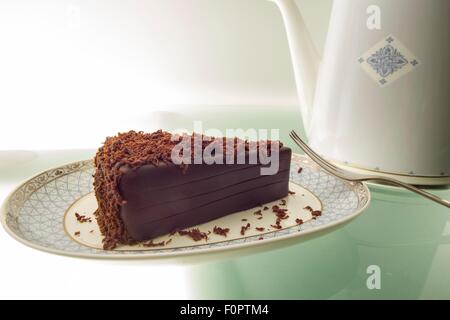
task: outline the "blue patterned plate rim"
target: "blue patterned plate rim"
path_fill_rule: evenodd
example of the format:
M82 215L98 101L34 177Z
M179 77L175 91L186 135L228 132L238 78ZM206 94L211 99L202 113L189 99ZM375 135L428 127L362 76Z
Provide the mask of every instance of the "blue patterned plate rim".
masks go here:
M76 174L80 177L85 174L92 178L93 166L93 160L78 161L42 172L26 180L13 190L4 201L0 209L0 220L7 233L18 241L32 248L60 255L101 259L123 259L162 258L222 252L255 246L259 247L288 239L299 238L347 223L359 215L369 206L371 197L369 189L364 183L345 181L330 175L304 155L293 154L290 181L312 192L324 205L322 216L298 226L294 226L271 232L272 237L259 240L257 235L250 237L212 244L200 244L182 248L134 251L101 250L80 245L67 236L61 219L66 210L62 208L58 219L59 227L64 237L63 242L69 242L67 248L58 248L58 243L41 244L26 239L18 226L18 219L25 204L33 194L50 183L67 176ZM81 192L67 206L86 194L85 190L78 190ZM300 166L303 170L301 175L296 174ZM93 187L86 184L85 188ZM344 198L337 198L343 194ZM352 197L352 201L346 199ZM351 203L354 207L348 207Z

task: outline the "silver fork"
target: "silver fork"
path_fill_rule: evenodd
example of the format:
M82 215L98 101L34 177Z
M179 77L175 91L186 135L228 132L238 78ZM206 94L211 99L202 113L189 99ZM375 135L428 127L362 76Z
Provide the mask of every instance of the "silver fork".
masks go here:
M450 208L450 201L444 199L411 185L392 178L379 176L372 176L350 172L336 166L323 158L314 151L298 136L296 132L292 130L290 134L291 139L315 162L326 171L335 176L342 179L352 181L373 181L382 182L403 187L404 188L416 193L433 201Z

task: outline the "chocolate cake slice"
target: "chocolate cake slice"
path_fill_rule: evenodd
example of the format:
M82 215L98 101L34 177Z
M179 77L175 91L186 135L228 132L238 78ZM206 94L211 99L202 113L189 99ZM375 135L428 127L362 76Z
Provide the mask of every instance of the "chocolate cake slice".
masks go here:
M288 194L289 173L291 150L279 144L278 170L273 175L261 175L261 169L270 165L263 165L260 155L263 150L268 156L272 152L270 143L261 144L244 141L234 138L211 138L207 141L201 142L199 149L191 148L192 164L175 164L172 160L172 149L187 136L173 136L169 133L160 130L150 134L132 131L107 138L104 144L98 151L95 158L96 171L94 177L95 192L99 206L95 214L103 237L104 249L112 249L121 244L131 244L199 224L242 210L249 209L282 198ZM223 164L204 161L194 165L194 155L208 147L212 140L223 145ZM226 147L234 149L234 161L238 158L239 150L243 150L244 163L240 164L225 161ZM196 135L188 136L194 146ZM244 144L244 149L237 148L239 143Z

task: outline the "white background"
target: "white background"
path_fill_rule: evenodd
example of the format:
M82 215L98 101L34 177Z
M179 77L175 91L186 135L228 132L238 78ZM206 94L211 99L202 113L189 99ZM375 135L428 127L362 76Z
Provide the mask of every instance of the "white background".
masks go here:
M246 105L261 106L296 105L297 99L287 41L280 13L274 3L266 0L69 0L0 0L0 9L0 150L39 149L96 148L106 136L125 130L134 129L151 130L157 127L151 111L160 110L169 105ZM299 4L320 52L323 46L331 0L300 0Z

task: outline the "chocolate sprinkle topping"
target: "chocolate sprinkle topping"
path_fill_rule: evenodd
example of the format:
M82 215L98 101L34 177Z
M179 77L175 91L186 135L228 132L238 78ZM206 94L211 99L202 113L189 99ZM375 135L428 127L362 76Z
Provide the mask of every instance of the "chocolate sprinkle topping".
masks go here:
M194 228L190 230L184 230L178 231L178 234L182 236L188 236L197 242L203 239L208 240L208 237L206 233L205 232L201 232L198 228Z
M144 243L143 244L144 247L160 247L165 245L166 244L165 241L157 242L159 243L154 243L152 239L151 241Z
M312 212L311 213L313 217L317 217L321 216L321 211L317 210L316 210Z
M278 221L276 225L271 225L273 228L277 229L281 229L282 227L279 223Z
M92 221L90 217L86 217L85 215L80 215L80 214L76 212L75 215L76 218L78 222L83 223L87 222L91 223Z
M241 235L245 235L246 229L247 231L250 227L250 223L246 223L248 224L246 226L242 226L241 229L240 233Z
M290 216L287 215L287 209L281 209L279 206L275 205L272 207L272 211L276 214L277 218L281 220L282 219L286 219Z
M221 235L225 237L227 236L227 233L231 230L228 228L223 228L215 226L213 230L213 233L219 235Z

